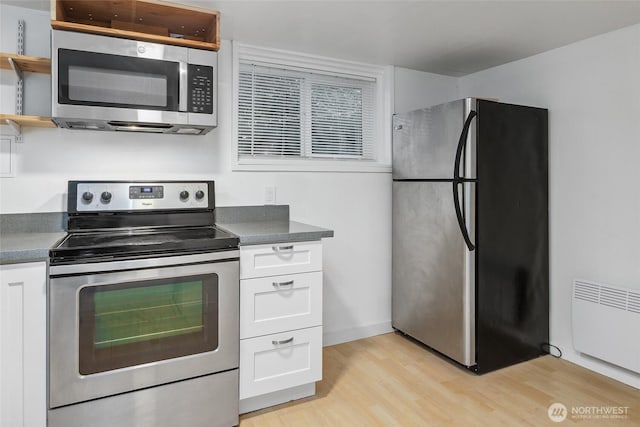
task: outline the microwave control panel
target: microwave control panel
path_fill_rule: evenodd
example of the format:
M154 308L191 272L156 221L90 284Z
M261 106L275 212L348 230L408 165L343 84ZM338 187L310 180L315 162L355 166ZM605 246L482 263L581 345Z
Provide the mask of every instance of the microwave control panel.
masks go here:
M213 72L213 67L209 66L188 64L188 90L189 96L188 111L192 113L213 114L213 104L214 100L213 93L214 89Z

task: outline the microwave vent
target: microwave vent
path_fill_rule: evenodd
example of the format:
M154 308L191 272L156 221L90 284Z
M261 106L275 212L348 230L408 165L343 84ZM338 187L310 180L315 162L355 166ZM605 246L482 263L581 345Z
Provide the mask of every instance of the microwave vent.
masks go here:
M97 130L105 130L105 126L103 125L92 123L80 122L76 122L70 121L72 122L66 122L66 127L72 129L76 129Z

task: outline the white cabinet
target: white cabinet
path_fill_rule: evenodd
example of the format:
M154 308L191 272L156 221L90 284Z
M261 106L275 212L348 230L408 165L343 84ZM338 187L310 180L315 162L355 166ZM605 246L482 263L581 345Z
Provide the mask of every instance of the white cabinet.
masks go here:
M244 399L317 381L322 378L322 326L301 329L241 340L240 347L240 382L241 398Z
M315 394L315 381L322 379L322 243L317 241L248 246L240 247L240 388L240 412L243 413L295 399Z
M243 279L241 283L241 307L240 334L241 339L248 338L290 330L322 325L322 271L316 272L248 279Z
M301 242L245 246L241 247L240 254L240 275L241 279L279 275L305 272L322 271L322 244L319 242Z
M45 262L0 265L0 426L15 427L46 427L46 266Z

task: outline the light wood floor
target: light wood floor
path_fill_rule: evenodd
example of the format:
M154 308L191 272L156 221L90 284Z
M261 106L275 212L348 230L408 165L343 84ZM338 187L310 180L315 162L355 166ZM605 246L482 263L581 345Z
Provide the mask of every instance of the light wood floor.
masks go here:
M453 365L399 334L391 333L366 339L324 348L324 362L323 380L317 383L316 396L240 416L240 427L303 426L532 426L554 425L607 426L619 427L640 425L640 391L565 361L547 356L481 376L477 376ZM572 407L628 407L626 419L579 419L571 415ZM569 414L566 420L560 423L551 422L547 414L548 406L558 401L567 407Z

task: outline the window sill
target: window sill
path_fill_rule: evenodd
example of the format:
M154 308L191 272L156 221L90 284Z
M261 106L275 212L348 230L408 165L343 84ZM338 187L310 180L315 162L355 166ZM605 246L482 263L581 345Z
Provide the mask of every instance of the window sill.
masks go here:
M373 162L365 162L359 161L355 162L345 161L325 161L303 160L293 162L291 161L281 161L264 159L256 160L245 160L235 163L232 167L232 171L271 172L335 172L358 173L391 173L392 169L390 165Z

